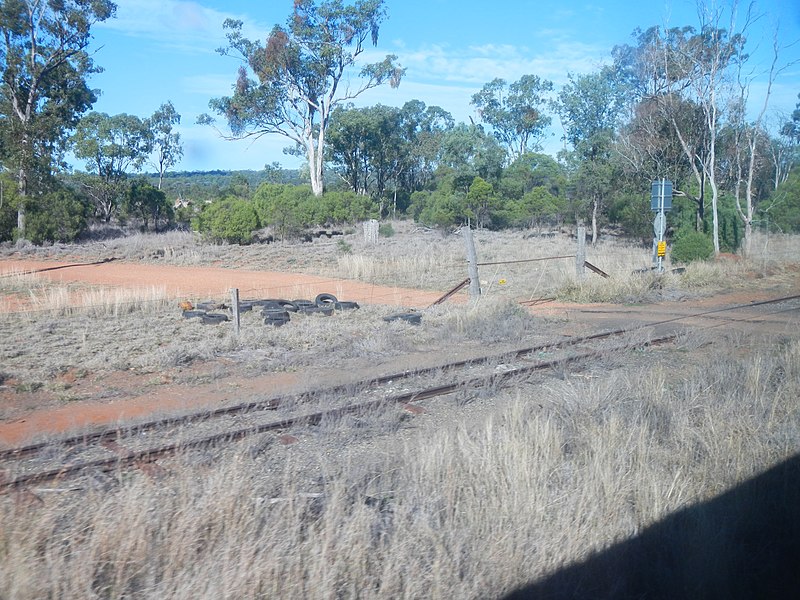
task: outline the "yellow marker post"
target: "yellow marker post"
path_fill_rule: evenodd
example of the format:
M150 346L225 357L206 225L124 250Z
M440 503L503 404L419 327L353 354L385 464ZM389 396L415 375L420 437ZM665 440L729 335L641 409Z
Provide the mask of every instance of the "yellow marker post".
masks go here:
M663 241L663 240L658 242L657 247L657 256L660 257L665 257L666 253L666 241Z

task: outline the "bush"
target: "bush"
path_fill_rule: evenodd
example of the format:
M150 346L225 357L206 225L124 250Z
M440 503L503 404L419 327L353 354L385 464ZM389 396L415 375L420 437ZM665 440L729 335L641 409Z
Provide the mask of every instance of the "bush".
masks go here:
M395 236L395 231L391 223L383 223L379 225L378 233L382 237L389 238Z
M71 190L63 188L44 195L29 203L26 224L26 238L34 244L40 245L46 242L60 242L67 243L72 242L87 229L87 221L88 207Z
M672 247L671 257L674 262L688 263L699 260L705 260L711 257L714 251L713 242L709 235L690 229L682 229L678 233Z
M254 207L250 201L236 198L229 198L207 205L199 216L197 222L197 227L200 232L205 234L214 241L221 241L243 245L251 243L253 233L259 226L259 220Z

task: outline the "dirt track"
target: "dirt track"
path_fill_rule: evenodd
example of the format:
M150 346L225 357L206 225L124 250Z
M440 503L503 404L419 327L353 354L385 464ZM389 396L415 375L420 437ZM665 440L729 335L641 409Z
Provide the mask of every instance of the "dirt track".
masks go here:
M441 293L375 285L352 281L301 274L280 272L238 270L210 267L182 267L166 265L156 265L115 261L85 264L22 260L0 260L0 272L18 271L27 272L42 270L40 275L56 281L103 285L134 289L151 288L163 289L170 298L228 298L230 288L239 288L241 298L287 298L312 297L321 292L333 293L343 300L350 300L366 304L381 304L419 308L426 307L440 297Z

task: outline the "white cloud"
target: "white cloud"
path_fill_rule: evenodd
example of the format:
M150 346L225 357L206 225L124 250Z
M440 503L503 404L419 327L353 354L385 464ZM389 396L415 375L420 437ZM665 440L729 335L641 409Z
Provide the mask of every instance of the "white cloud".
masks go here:
M203 6L197 2L176 0L119 0L116 18L95 25L96 30L104 30L127 36L143 38L170 48L178 48L185 52L206 53L226 44L223 26L224 21L229 18L242 21L245 35L254 39L263 38L271 29L273 24L260 23L247 16L224 12Z

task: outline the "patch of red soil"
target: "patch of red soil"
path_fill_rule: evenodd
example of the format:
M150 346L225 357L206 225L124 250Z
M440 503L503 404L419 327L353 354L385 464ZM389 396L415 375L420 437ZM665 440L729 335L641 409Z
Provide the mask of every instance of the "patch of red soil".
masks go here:
M347 280L292 273L225 269L218 267L187 267L133 263L114 261L91 264L72 265L68 263L22 260L0 260L0 273L39 271L39 276L55 281L142 290L153 288L165 291L170 298L228 298L232 288L239 288L241 299L256 298L292 298L312 297L320 293L332 293L342 300L355 301L365 304L378 304L413 307L428 306L440 297L442 293L371 284Z

